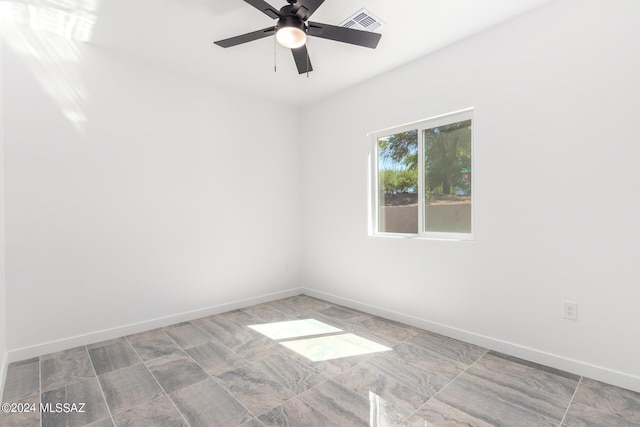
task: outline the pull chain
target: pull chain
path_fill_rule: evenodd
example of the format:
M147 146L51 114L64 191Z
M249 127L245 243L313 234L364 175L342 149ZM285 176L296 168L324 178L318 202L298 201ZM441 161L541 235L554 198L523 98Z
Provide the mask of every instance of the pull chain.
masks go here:
M277 62L276 53L277 49L276 42L276 38L275 36L273 37L274 43L274 72L277 72Z

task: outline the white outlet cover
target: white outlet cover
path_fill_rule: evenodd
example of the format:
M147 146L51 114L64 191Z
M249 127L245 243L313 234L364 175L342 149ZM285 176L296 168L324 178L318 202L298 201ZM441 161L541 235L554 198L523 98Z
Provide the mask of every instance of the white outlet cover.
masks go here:
M564 301L562 305L562 316L564 319L573 320L577 320L577 315L578 305L576 302L568 301Z

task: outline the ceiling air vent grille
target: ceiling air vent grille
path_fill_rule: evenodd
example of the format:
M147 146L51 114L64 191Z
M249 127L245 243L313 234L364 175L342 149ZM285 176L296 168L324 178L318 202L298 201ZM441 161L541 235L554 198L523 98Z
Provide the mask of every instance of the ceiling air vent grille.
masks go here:
M384 25L384 22L371 13L366 9L363 8L347 19L340 24L340 26L347 28L372 32Z

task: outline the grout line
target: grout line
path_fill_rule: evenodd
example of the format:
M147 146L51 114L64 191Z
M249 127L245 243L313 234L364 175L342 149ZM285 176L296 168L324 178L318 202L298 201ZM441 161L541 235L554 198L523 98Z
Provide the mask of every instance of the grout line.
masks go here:
M229 394L229 396L238 402L249 414L253 415L253 418L258 418L258 415L254 414L249 408L244 405L244 403L234 396L233 393L222 384L212 375L206 374L210 376L208 377L211 379L225 391Z
M543 418L552 422L556 422L557 420L550 417L534 411L528 408L519 405L513 402L506 400L502 398L486 392L487 391L477 389L460 383L460 386L472 391L480 393L484 395L503 402L508 405L522 410ZM552 396L554 396L550 394L546 393Z
M232 353L239 358L244 362L247 364L251 364L251 362L247 360L239 354L226 345L213 335L198 325L192 322L193 326L194 326L200 330L212 339L214 344L221 346L225 349ZM193 348L195 347L191 347L189 348ZM199 346L194 346L197 347Z
M439 394L456 381L461 376L465 373L486 355L489 351L488 349L471 364L466 368L460 372L457 376L450 381L443 387L439 390L419 407L407 417L402 421L404 422L412 416L431 401L436 398Z
M103 400L107 409L109 416L114 426L116 425L115 421L111 412L111 410L108 403L106 399L106 394L105 396L104 391L100 382L92 359L87 346L85 345L84 347L88 357L89 357L90 363L95 376L95 379L100 389Z
M580 386L584 377L581 376L576 387L569 403L560 422L559 427L561 427L563 424L569 411L570 407L571 406Z
M170 336L163 329L162 332L184 352L190 360L194 362L197 366L201 368L204 373L224 390L228 393L230 397L234 399L250 414L257 420L257 416L251 411L223 385L212 375L211 375L181 346ZM234 354L235 354L245 362L250 363L243 358L242 358L210 334L200 328L196 325L191 322L190 323L194 326L199 329L207 335L213 338L215 343L220 345L226 348ZM177 407L171 398L167 395L169 399L176 408L181 415L185 418L181 411ZM186 387L185 388L189 387L200 382L207 381L205 380L197 382Z
M181 416L188 426L190 426L189 422L184 415L175 404L168 394L164 388L150 370L140 355L137 350L129 340L127 336L124 336L124 338L129 345L131 346L143 365L147 371L158 385L162 391L164 395L171 403ZM155 399L142 403L141 405L148 403L154 400ZM164 335L168 336L167 334ZM154 359L149 359L152 360ZM115 426L115 421L114 424Z
M504 399L488 392L483 389L478 389L461 384L461 386L471 390L503 402L509 405L520 409L541 417L550 421L557 421L554 419L550 418L547 416L536 412L528 408L519 405L513 402ZM484 354L477 359L473 364L468 367L460 374L453 380L444 387L430 399L425 404L425 405L438 394L455 381L463 374L490 352L488 349ZM577 386L576 389L577 392ZM575 396L575 390L574 393ZM566 410L565 413L566 416Z
M536 415L546 419L550 421L556 422L557 420L546 415L536 412L533 410L520 405L493 394L483 388L479 389L461 384L461 386L471 390L475 391L503 402L509 405L520 409ZM539 390L546 395L560 397L551 393L547 392L543 390ZM569 404L569 406L577 390L577 385ZM482 357L488 354L492 350L488 350ZM568 406L564 413L565 417L568 410ZM560 427L564 419L564 415L560 423ZM553 374L551 375L558 376L557 374ZM530 399L531 395L526 398ZM582 378L581 376L579 382L580 382ZM546 372L545 370L540 372ZM532 368L535 369L540 369L536 368Z
M238 324L218 315L226 313L224 312L201 318L179 323L187 323L195 327L207 336L211 338L208 342L222 349L225 349L239 358L243 363L256 370L281 386L287 391L296 392L287 388L273 378L256 365L260 361L274 355L283 355L303 364L311 370L317 371L329 378L305 390L294 395L289 399L278 404L277 407L298 398L303 402L316 410L328 418L332 420L332 418L312 404L300 396L327 383L327 381L332 381L336 384L352 392L353 391L333 379L352 369L372 359L376 354L370 354L365 358L354 365L332 376L320 370L312 365L291 356L286 352L281 352L276 348L268 351L267 355L253 362L245 358L230 348L202 327L193 322L211 317L222 320L222 326L228 325L252 332L247 326ZM222 384L218 379L211 375L180 345L166 331L165 329L176 325L169 325L161 328L156 328L160 331L180 349L181 353L186 355L189 359L204 371L208 379L212 379L251 415L261 424L263 423L257 417L273 409L273 407L257 415L251 411ZM410 418L452 384L457 381L462 375L466 373L491 351L487 349L474 362L466 367L456 376L414 411L404 418L403 422ZM142 364L159 386L162 391L187 424L190 425L185 416L179 409L161 384L142 359L136 348L132 345L127 336L123 336L124 341L132 348ZM557 423L557 420L553 420L546 416L533 411L496 396L484 390L480 390L460 383L461 386L485 395L512 406ZM90 359L91 364L96 380L97 380L111 420L115 424L114 419L106 399L105 393L98 379L98 375L88 350L88 346L85 345L84 348ZM580 377L572 396L560 422L559 427L561 427L566 418L584 377ZM309 313L314 313L323 314L314 309L311 309L300 314L292 315L281 310L271 305L270 307L286 316L294 316L291 320L299 320L301 315ZM42 357L38 357L39 375L39 391L40 401L42 401ZM335 319L330 316L326 317L339 323L344 323L349 326L357 326L358 322L350 322L349 320ZM405 343L421 333L410 336L391 346L393 348L400 344ZM397 360L402 361L394 351L388 353L384 353ZM260 321L270 322L252 314L246 313ZM39 425L43 427L43 418L41 413ZM330 306L337 307L344 307L338 304L331 303ZM430 331L415 327L424 332L430 332ZM368 399L358 393L353 392L358 396ZM412 365L413 368L422 371L422 369ZM187 386L187 387L206 380L206 379ZM272 301L260 304L270 304L274 301ZM279 342L282 340L271 340L275 342ZM232 367L229 371L236 369ZM343 331L342 333L348 332L352 331ZM341 334L337 332L333 334ZM348 307L348 309L355 310ZM243 310L242 308L237 310Z
M367 397L360 394L348 388L335 380L335 378L369 361L377 355L377 353L371 353L373 354L359 355L362 359L353 365L332 376L324 372L312 365L307 364L301 361L306 367L327 377L327 380L313 386L297 394L293 397L282 403L278 406L299 397L303 402L316 410L331 420L338 422L331 417L331 414L326 413L301 397L304 394L330 381L341 387L352 392L357 396L367 400ZM357 321L352 322L348 320L333 318L322 313L316 310L301 312L296 319L299 319L307 315L313 318L315 314L319 314L323 317L327 317L328 321L332 321L336 324L345 324L340 326L345 329L338 332L324 334L313 336L306 336L302 339L307 339L319 336L323 336L342 335L346 333L358 334ZM401 343L421 333L420 332L406 338L395 344L389 344L392 348ZM272 340L279 343L288 341L288 339L282 339L280 340ZM365 328L365 330L375 336L376 333ZM330 307L342 307L336 304L331 304ZM379 338L387 341L387 337L379 336ZM292 357L285 353L280 353L287 357ZM300 336L294 339L301 339ZM351 328L357 328L352 330Z
M331 378L327 380L310 388L304 392L299 394L297 397L302 401L323 415L328 419L339 425L340 425L340 419L335 419L331 416L332 414L326 412L315 406L310 402L300 396L328 382L332 382L338 386L343 388L353 394L369 402L369 399L339 383Z
M245 406L234 396L232 392L225 387L220 381L212 375L209 376L242 405L249 413L253 414L256 419L260 422L262 422L257 418L273 409L299 397L304 393L323 384L333 379L326 374L327 380L326 380L299 393L293 391L283 385L267 373L254 365L259 361L274 355L282 355L288 357L292 357L287 354L280 352L276 349L273 349L275 353L267 355L255 362L252 362L246 359L239 354L222 343L214 336L196 324L192 322L195 327L199 329L207 335L213 338L215 344L227 349L248 365L253 367L266 376L281 386L286 390L295 394L290 398L284 401L272 408L270 408L261 413L256 415ZM326 416L326 414L302 398L301 400ZM225 319L227 323L246 329L247 329L247 326L241 326ZM325 374L312 366L306 365L305 366L312 370L318 371L321 374ZM261 321L268 322L267 320L261 319L257 319ZM193 358L191 359L202 368ZM285 315L290 316L289 314L282 312ZM297 318L292 320L298 320Z

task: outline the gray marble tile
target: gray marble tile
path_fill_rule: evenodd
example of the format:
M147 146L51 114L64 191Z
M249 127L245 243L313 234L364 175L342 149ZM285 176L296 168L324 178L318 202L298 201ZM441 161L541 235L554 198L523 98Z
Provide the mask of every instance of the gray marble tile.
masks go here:
M119 337L117 338L111 339L90 344L86 346L88 350L99 347L103 347L109 345L117 344L122 342L126 342L126 338L124 337Z
M139 364L124 368L101 375L98 378L108 405L112 414L116 414L152 400L163 394L163 391L144 364Z
M331 306L337 305L327 301L307 295L303 294L292 297L288 298L295 304L303 307L309 311L318 311L322 310Z
M12 362L8 364L8 367L15 367L23 365L26 365L39 362L40 358L38 357L33 357L33 358Z
M43 392L61 387L76 382L95 377L95 374L87 351L85 347L80 347L43 356L40 358L41 380L41 387Z
M319 311L336 304L334 304L308 295L300 294L288 298L284 298L278 301L288 304L296 306L305 311Z
M168 336L160 329L156 329L150 331L127 336L128 340L135 349L144 362L155 358L173 354L181 354L183 353L179 346L174 343L172 339Z
M27 359L19 360L8 364L8 367L13 366L28 365L32 363L35 363L40 361L40 358L38 357L33 357L29 359Z
M522 359L502 353L494 351L489 351L487 355L513 362L526 366L558 376L563 377L576 382L580 381L580 376L575 374L570 373L565 371Z
M227 321L217 315L199 319L192 322L194 324L221 343L230 348L241 346L245 341L256 337L258 333L253 333L247 328L241 327L233 323Z
M136 353L132 346L125 340L121 340L104 346L94 347L88 350L94 367L98 375L118 369L136 364L142 362Z
M31 409L35 411L9 412L5 413L4 411L0 411L0 426L5 427L41 427L40 413L39 409L40 395L32 395L26 398L22 398L15 402L16 403L21 403L26 405ZM3 397L3 403L14 403L9 401Z
M393 355L406 363L424 371L446 378L454 379L468 367L466 364L435 353L432 349L422 347L419 345L410 343L406 341L393 347Z
M300 398L337 424L341 426L369 426L370 405L367 399L356 393L335 382L330 380L299 395Z
M40 369L39 358L34 358L9 364L6 372L5 385L3 396L4 402L13 402L40 393Z
M172 327L164 328L164 332L168 335L180 346L184 349L190 348L204 344L212 340L213 338L196 326L189 322L186 322Z
M212 379L208 379L177 391L169 395L179 410L184 416L191 427L232 426L237 426L247 422L254 418L252 414L244 407L220 385Z
M249 421L245 423L244 423L239 427L265 427L263 423L258 420L257 418L254 418Z
M276 353L280 352L280 345L276 342L266 337L261 336L257 337L249 337L240 343L232 346L229 348L245 360L250 362L254 362Z
M572 403L582 404L635 423L640 425L640 393L628 390L587 378L583 378L580 383Z
M259 323L263 323L262 321L244 310L238 309L218 314L218 317L236 325L242 327Z
M106 411L107 405L93 373L94 366L112 414L100 412L100 404L95 404L93 413L77 415L44 414L42 425L83 425L87 427L147 425L264 427L263 426L466 425L467 426L556 426L575 389L579 376L495 352L488 352L483 348L303 295L233 311L9 365L4 397L39 402L39 368L42 369L43 402L68 401L81 395L80 401L102 401L102 411ZM245 327L252 324L311 318L393 348L393 351L314 362ZM583 378L562 425L568 427L582 426L640 426L640 394ZM41 426L40 413L0 414L0 426ZM167 390L171 402L164 393L159 381ZM147 363L140 364L138 352ZM219 377L218 382L203 372ZM451 383L466 368L467 372Z
M557 427L558 423L503 401L457 384L453 383L424 405L413 415L402 424L407 427L444 426L504 427Z
M486 353L487 349L448 337L430 332L425 332L410 338L405 342L414 344L419 346L429 353L435 358L447 358L464 364L468 366L472 364Z
M563 371L515 358L498 357L493 353L489 353L481 358L469 371L476 369L483 369L488 371L492 371L497 375L508 376L511 381L515 383L520 384L524 387L540 389L541 391L563 397L571 398L576 390L580 377Z
M259 415L273 408L294 397L294 393L288 390L283 386L259 370L251 367L241 367L216 376L217 381L247 408L255 415Z
M402 342L399 339L388 336L384 336L376 332L374 332L369 329L365 328L358 324L354 324L347 328L349 332L384 346L392 348L400 342Z
M380 373L390 377L393 377L406 386L415 390L421 394L430 398L448 384L452 378L448 376L442 376L423 370L405 362L391 354L386 354L377 356L362 364Z
M113 427L114 425L112 419L109 417L101 420L96 421L86 425L83 427Z
M409 338L423 333L426 331L414 327L390 320L375 316L366 318L358 322L358 329L363 328L396 344Z
M248 364L241 358L222 344L216 341L210 341L205 344L185 350L209 375L217 375Z
M372 317L372 316L366 313L356 310L341 306L333 305L319 311L322 314L331 318L338 319L343 321L354 322L359 322Z
M299 314L296 318L299 319L313 319L334 327L339 329L343 332L350 332L356 329L355 325L347 321L341 319L328 316L319 312L308 312Z
M189 427L186 421L166 395L164 395L158 398L130 409L114 416L115 425L119 427L146 427L150 426L163 427Z
M284 321L291 320L295 319L295 317L288 314L284 313L271 305L270 303L266 303L244 308L241 310L260 320L263 323L267 323Z
M113 422L110 417L108 418L104 418L100 420L96 421L93 422L84 426L85 427L113 427Z
M295 359L283 354L275 354L262 359L255 363L255 366L291 391L297 394L302 392L325 381L329 378L319 371Z
M176 390L210 378L205 371L186 354L173 354L150 360L146 364L153 375L160 384L166 393L170 393Z
M97 380L96 377L82 381L77 382L52 390L44 392L41 397L41 402L51 408L51 411L46 411L42 413L42 427L71 426L83 426L110 416ZM66 405L69 410L57 411L57 405L61 405L64 409Z
M332 380L376 403L377 408L384 410L386 420L393 425L397 425L411 414L427 401L430 396L423 395L414 389L407 386L391 374L382 372L368 362L353 367Z
M456 382L544 416L557 421L561 421L577 385L577 381L560 376L512 361L500 358L487 354L477 363L472 366L456 380Z
M360 355L342 358L323 361L313 362L310 365L314 368L322 372L330 378L332 378L355 366L368 360L374 356L373 354L368 354L364 355Z
M563 423L563 426L570 427L588 427L597 426L620 427L637 427L639 423L619 416L614 414L607 413L591 407L574 402L571 405Z
M296 317L304 313L320 311L333 305L315 298L304 295L299 295L292 297L270 302L277 309L287 314L296 316Z
M323 414L304 401L298 398L294 398L275 408L261 415L259 419L264 426L293 427L308 426L338 427L338 424L333 422Z

